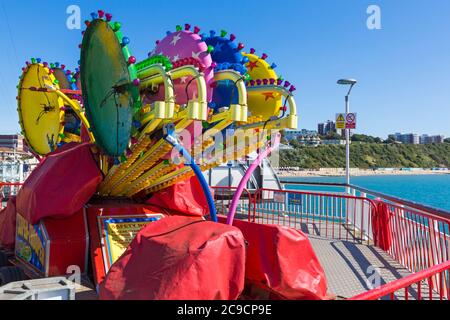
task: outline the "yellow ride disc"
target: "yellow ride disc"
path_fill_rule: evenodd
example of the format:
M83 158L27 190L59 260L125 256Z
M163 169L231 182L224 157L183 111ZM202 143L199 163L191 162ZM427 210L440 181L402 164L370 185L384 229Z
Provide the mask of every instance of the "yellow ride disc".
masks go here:
M251 116L261 116L264 120L268 120L273 116L278 116L282 105L282 95L270 89L270 79L277 80L278 78L277 74L265 60L254 54L242 52L243 56L248 58L249 62L246 65L251 79L255 81L261 82L261 90L251 91L248 92L248 108ZM263 82L265 79L269 85L265 86Z
M47 85L55 87L59 89L56 79L49 69L42 64L38 63L34 63L27 66L24 71L19 84L18 103L18 111L20 123L23 133L29 147L37 154L43 156L55 150L63 135L64 131L64 101L54 93L46 92Z

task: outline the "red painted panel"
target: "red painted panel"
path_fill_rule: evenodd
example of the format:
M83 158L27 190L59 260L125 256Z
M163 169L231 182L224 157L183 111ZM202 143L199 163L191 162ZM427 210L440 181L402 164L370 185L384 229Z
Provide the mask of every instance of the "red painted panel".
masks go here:
M68 271L68 267L77 265L82 273L87 272L88 244L89 240L86 222L83 210L79 210L75 215L64 219L55 219L49 218L42 220L49 238L49 255L48 260L49 264L48 268L49 272L49 276L65 275Z

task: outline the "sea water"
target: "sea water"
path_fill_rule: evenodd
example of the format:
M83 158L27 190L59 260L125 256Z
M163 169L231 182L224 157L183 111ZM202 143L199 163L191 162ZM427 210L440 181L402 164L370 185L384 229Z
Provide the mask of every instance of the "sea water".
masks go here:
M367 189L375 191L403 199L412 201L437 208L443 209L450 212L450 174L438 174L434 175L395 175L373 176L360 176L351 178L351 184ZM296 177L294 178L282 178L282 180L309 182L320 182L345 183L345 177ZM286 184L286 189L291 189L296 190L305 188L303 186Z

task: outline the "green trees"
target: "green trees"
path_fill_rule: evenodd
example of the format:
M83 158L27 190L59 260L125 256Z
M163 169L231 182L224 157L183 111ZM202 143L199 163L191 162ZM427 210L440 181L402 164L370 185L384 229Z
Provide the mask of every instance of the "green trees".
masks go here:
M391 144L371 143L355 143L350 146L351 152L351 166L364 169L380 167L394 168L411 167L422 168L445 167L450 167L450 143L423 145ZM316 147L296 146L294 150L284 150L280 151L280 166L299 167L307 169L328 168L345 167L345 146L335 145L323 145Z
M387 140L384 141L384 143L393 143L397 140L395 140L395 136L393 135L389 135Z
M341 140L344 138L341 135L335 132L329 132L328 134L324 136L320 136L321 139L324 140Z
M370 135L358 134L354 134L351 139L354 142L374 143L382 143L382 139L378 137L368 136Z
M301 146L300 142L298 140L294 139L290 141L290 145L295 148L297 148Z

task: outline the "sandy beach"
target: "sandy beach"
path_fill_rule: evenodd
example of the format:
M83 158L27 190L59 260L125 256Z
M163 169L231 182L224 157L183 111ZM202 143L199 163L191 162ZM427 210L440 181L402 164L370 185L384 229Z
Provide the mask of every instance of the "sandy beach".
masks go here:
M450 170L442 170L420 169L403 170L401 169L376 169L378 170L353 168L350 170L352 176L365 176L388 175L423 175L446 174L450 174ZM345 176L345 169L341 168L324 168L316 170L276 170L277 174L281 177L294 177L335 176L333 177Z

